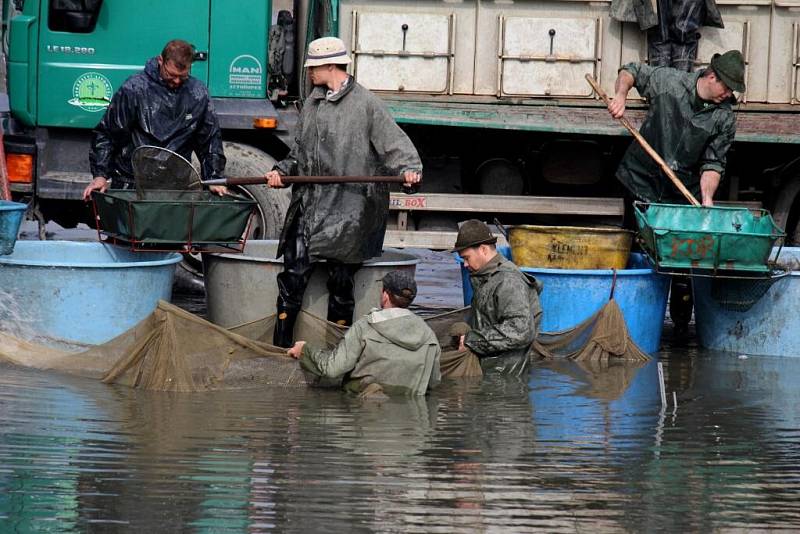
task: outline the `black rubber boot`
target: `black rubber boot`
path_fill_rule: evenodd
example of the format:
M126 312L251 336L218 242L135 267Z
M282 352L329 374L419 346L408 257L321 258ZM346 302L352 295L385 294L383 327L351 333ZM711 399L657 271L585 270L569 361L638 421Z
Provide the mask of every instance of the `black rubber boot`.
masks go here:
M692 316L693 304L693 299L691 282L691 278L683 277L673 276L671 284L670 301L669 305L670 309L670 314L674 327L674 336L677 341L685 341L688 336L688 326Z
M355 303L354 296L354 275L361 265L353 264L344 264L336 262L327 262L329 279L328 277L327 287L329 294L327 320L342 326L352 326Z
M277 314L273 339L273 345L285 348L289 348L293 346L294 342L294 329L297 318L299 314L299 308L289 306L279 297L277 305Z

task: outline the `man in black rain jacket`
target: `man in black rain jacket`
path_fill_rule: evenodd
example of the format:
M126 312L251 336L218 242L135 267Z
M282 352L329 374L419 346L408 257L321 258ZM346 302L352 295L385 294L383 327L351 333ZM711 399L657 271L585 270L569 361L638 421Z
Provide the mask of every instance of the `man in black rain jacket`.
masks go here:
M190 44L181 40L171 40L164 48L161 54L148 61L143 72L131 76L114 95L102 119L95 129L90 156L90 167L94 179L84 191L84 199L88 200L94 190L104 192L112 182L115 189L127 189L133 187L132 153L139 146L150 145L165 148L177 153L190 161L193 150L197 155L202 167L202 175L205 180L222 178L226 161L223 151L220 127L205 84L189 75L194 53ZM224 186L212 186L211 190L221 195L226 192Z

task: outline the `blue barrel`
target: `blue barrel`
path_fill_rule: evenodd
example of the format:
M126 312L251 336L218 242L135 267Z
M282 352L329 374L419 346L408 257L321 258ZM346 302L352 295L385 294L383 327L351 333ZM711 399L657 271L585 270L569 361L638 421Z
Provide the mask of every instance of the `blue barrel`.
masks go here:
M706 348L743 354L800 357L800 316L798 305L800 301L800 270L794 270L786 277L775 282L749 310L736 310L722 304L712 294L712 279L695 276L693 283L696 328L700 344ZM800 261L800 247L783 247L778 261L797 266Z
M0 255L7 255L13 252L18 233L27 208L26 204L4 200L0 200Z
M545 332L563 331L580 323L598 311L609 299L614 274L612 270L582 270L552 269L521 267L522 271L534 276L544 284L540 299L543 311L541 330ZM669 277L657 274L642 254L632 253L627 269L617 271L617 279L614 296L624 316L632 339L644 352L651 353L659 350L670 284ZM462 263L462 282L465 306L472 302L472 291L468 272ZM508 247L498 247L498 251L507 257L511 254Z
M43 241L18 241L13 254L0 258L0 285L3 301L0 305L0 322L7 328L17 329L27 337L34 336L46 342L48 338L88 344L103 343L130 329L154 310L159 300L170 300L175 265L183 258L177 253L139 252L96 242Z

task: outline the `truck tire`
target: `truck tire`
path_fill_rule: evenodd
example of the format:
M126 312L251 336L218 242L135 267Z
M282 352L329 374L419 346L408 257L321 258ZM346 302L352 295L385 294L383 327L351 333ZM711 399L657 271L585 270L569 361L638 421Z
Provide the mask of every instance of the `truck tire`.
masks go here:
M272 189L265 185L251 185L228 188L233 192L245 196L258 202L258 207L248 232L247 239L275 239L279 238L291 196L289 189ZM225 171L225 177L243 177L262 176L274 167L275 159L263 151L248 145L225 141L224 146L224 151L227 161ZM181 266L191 277L196 278L202 277L202 263L200 254L185 254ZM194 154L191 162L199 169L199 162Z
M279 190L270 188L265 185L251 185L249 186L236 186L233 190L258 202L258 210L251 226L248 238L259 239L277 239L280 235L291 196L288 189ZM237 143L225 142L224 149L227 160L225 174L230 177L241 177L264 176L274 165L276 160L266 153L254 147Z

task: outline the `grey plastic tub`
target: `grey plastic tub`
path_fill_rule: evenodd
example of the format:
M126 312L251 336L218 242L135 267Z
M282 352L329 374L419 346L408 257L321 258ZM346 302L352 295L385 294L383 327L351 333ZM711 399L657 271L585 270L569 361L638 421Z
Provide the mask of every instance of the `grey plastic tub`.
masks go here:
M234 326L274 314L277 297L277 276L283 269L283 259L275 259L278 242L274 240L249 240L243 254L203 254L208 315L209 320L224 327ZM411 254L395 249L386 249L381 256L368 260L356 274L354 291L356 303L354 320L380 305L381 278L391 270L408 270L415 272L418 259ZM327 271L323 268L316 268L303 298L303 309L324 319L327 314L328 292L326 287Z

